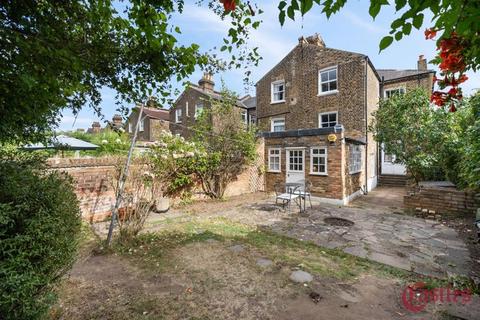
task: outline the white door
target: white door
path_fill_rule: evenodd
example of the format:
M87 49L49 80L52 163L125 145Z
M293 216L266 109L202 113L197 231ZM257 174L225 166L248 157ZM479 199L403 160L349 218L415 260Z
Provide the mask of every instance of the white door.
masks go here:
M386 153L385 152L382 147L381 157L382 157L381 169L381 173L383 174L402 175L406 175L406 168L404 165L394 162L397 160L396 159L395 155Z
M305 179L305 149L287 149L286 152L287 152L286 156L287 160L286 173L286 183L303 183Z

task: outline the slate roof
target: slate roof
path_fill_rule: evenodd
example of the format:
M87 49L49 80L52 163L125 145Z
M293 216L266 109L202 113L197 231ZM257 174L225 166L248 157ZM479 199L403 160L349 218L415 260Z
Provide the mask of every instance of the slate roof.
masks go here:
M432 70L418 70L414 69L408 70L382 69L377 69L377 71L381 79L383 77L384 81L390 81L394 80L413 76L424 75L431 73L432 73L436 72Z
M249 95L246 96L242 98L241 99L242 103L246 106L247 109L251 109L256 108L256 106L257 100L256 102L256 97L252 97Z
M169 121L169 111L165 109L145 108L143 109L143 113L151 118L165 120Z
M248 109L255 107L256 107L256 98L254 97L247 96L245 97L237 100L236 105L237 106L241 108ZM216 91L208 91L204 90L200 87L194 84L190 84L190 88L191 88L214 99L221 100L222 96L220 92ZM248 106L245 103L247 100L244 98L249 97L253 99L254 99L254 107ZM251 104L249 105L252 105L252 100L247 102Z

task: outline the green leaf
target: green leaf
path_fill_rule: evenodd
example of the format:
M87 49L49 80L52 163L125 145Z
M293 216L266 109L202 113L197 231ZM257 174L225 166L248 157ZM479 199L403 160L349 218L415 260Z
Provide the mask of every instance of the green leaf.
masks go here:
M281 26L283 26L285 21L285 11L280 11L279 16L279 21Z
M313 0L302 0L300 4L300 6L302 17L306 13L312 8L313 4Z
M380 52L385 49L389 46L390 46L393 41L393 37L391 36L385 36L380 42L379 46L379 50Z
M410 34L412 27L413 26L409 23L407 23L403 26L402 30L403 34L408 35Z
M414 27L417 29L420 29L423 23L424 16L425 15L421 13L415 16L414 17L412 22Z
M398 41L402 39L403 35L402 31L398 31L395 35L395 40Z

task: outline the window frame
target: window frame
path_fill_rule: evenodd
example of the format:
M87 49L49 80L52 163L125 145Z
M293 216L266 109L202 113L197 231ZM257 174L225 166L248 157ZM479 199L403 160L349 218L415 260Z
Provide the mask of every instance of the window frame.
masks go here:
M144 119L140 119L139 124L139 132L144 132L145 130L145 122L146 118L142 118Z
M314 147L310 147L310 170L309 174L311 175L326 176L328 175L328 148L324 146L318 146ZM317 172L313 171L313 159L314 157L323 158L325 159L325 165L324 163L325 168L324 172ZM325 154L320 154L320 153L316 155L313 154L313 150L324 150Z
M271 104L284 103L286 100L286 83L284 79L280 80L278 80L271 82ZM274 89L276 85L280 85L278 84L283 84L283 99L277 100L274 99L275 95L275 93Z
M384 91L384 98L388 99L392 96L388 97L387 96L387 92L395 91L399 90L403 90L403 93L401 93L402 95L406 94L406 87L404 86L398 86L400 87L385 88Z
M198 110L199 110L199 105L201 105L201 111L202 113L205 107L203 102L198 102L195 104L195 108L194 119L197 119L200 114Z
M334 65L336 66L331 66L326 68L320 69L318 72L318 96L320 96L338 93L338 65ZM336 76L335 80L336 84L336 89L332 90L324 91L322 91L322 84L325 83L329 83L334 81L329 79L327 81L323 82L321 78L321 74L324 73L332 71L333 70L337 71L336 72Z
M335 125L339 124L338 111L332 111L328 112L323 112L318 114L318 127L320 128L324 128L335 127ZM332 115L330 114L335 114L336 116L335 124L332 126L329 125L325 127L323 125L322 116L325 115ZM329 121L326 122L329 123L331 122L329 118Z
M284 132L285 130L286 123L285 118L286 117L274 117L276 118L271 118L271 132ZM274 131L275 126L274 123L275 121L279 121L277 120L283 120L283 127L284 129L280 131Z
M248 115L249 119L249 125L256 125L256 116L251 114Z
M246 125L248 125L249 121L248 120L248 113L246 109L242 109L241 112L241 118L242 122Z
M268 172L277 173L281 173L281 163L282 149L280 148L268 148ZM278 170L271 169L271 163L272 151L278 151L278 154L273 155L274 157L278 157Z
M176 110L175 108L175 123L181 123L182 121L182 110L181 108L177 108Z
M349 160L348 166L350 175L355 174L362 172L363 153L363 149L362 145L356 144L350 144L349 147L349 155L348 162ZM351 149L355 149L358 148L359 152L353 152L353 150ZM358 157L356 158L352 157L355 153ZM355 163L356 160L358 160L358 163ZM355 167L358 166L358 168Z

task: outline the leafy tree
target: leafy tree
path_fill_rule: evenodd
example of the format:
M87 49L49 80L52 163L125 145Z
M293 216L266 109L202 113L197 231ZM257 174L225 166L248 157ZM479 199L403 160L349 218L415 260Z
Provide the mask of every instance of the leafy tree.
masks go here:
M378 109L374 114L374 119L368 128L374 135L375 140L384 145L385 152L395 154L397 162L405 165L408 171L416 182L427 179L443 179L441 148L446 146L445 142L450 130L448 125L447 114L443 109L435 109L431 106L427 93L422 89L417 89L402 95L397 95L388 99L381 100Z
M412 28L419 29L423 26L426 13L433 16L431 22L426 26L434 30L443 32L439 40L450 38L453 31L467 43L463 52L466 62L467 68L476 70L480 64L480 39L478 35L480 31L480 25L478 22L480 18L480 2L473 0L460 1L450 0L431 1L417 0L396 0L392 1L382 0L370 0L369 13L372 18L375 19L383 7L394 6L396 12L400 12L399 17L392 21L390 33L381 40L379 46L380 50L387 48L394 40L398 41L411 33ZM322 11L328 18L340 11L346 4L348 0L281 0L278 5L279 11L279 21L283 25L286 17L294 20L297 13L302 16L308 13L312 9L313 5L317 5L321 7Z
M181 30L171 22L174 13L183 13L184 0L171 0L161 1L149 0L117 1L92 0L82 1L29 0L21 1L7 0L0 3L0 115L2 119L0 126L0 141L29 139L40 140L48 129L58 123L60 112L66 108L76 112L86 105L92 108L100 114L101 87L109 87L117 91L117 102L143 102L149 96L155 95L165 100L172 93L170 79L181 81L194 72L196 66L214 70L227 67L238 67L258 62L259 57L255 50L246 50L245 45L251 27L258 27L259 22L254 20L249 6L241 4L235 12L227 13L233 24L224 40L224 49L232 55L228 62L220 61L215 53L202 53L197 44L181 45L176 39ZM217 0L200 1L225 19L226 14Z
M107 128L106 128L101 132L97 133L77 132L71 132L65 133L72 137L92 143L99 146L99 148L95 150L91 151L82 151L83 154L96 156L115 155L121 154L123 155L127 154L130 144L130 139L128 134L124 132L117 131Z
M53 288L74 261L78 240L77 236L80 230L80 212L71 181L68 177L56 172L46 172L44 164L36 153L18 153L8 148L1 148L0 154L0 319L41 319L54 299Z
M209 107L204 109L202 113L198 118L193 128L194 141L198 144L203 145L204 150L208 156L200 159L200 164L199 168L196 172L200 179L204 192L209 196L213 198L222 198L228 184L236 179L240 173L244 171L246 165L255 159L256 155L256 149L255 132L254 128L247 128L246 124L241 121L240 112L235 106L237 102L237 96L223 87L221 99L216 99L210 98L208 102Z

